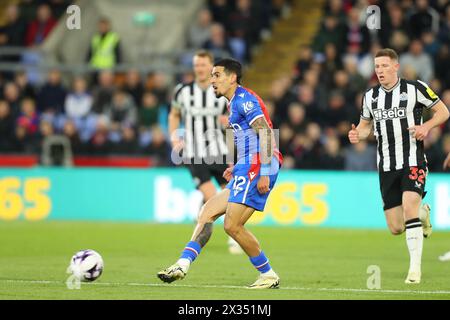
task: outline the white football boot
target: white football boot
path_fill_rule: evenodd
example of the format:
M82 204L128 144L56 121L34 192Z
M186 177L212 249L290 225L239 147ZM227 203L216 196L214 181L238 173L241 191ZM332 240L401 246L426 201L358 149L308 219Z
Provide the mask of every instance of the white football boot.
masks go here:
M164 282L169 283L174 282L172 281L184 279L186 275L186 271L177 263L175 263L175 264L157 273L158 278Z
M260 275L256 281L247 288L251 289L275 289L279 288L280 279L277 274L273 273L269 275L260 274Z
M431 236L432 230L432 226L430 220L430 211L431 209L429 205L425 203L426 204L421 205L420 209L419 210L419 218L422 224L423 232L423 234L425 238L429 238Z

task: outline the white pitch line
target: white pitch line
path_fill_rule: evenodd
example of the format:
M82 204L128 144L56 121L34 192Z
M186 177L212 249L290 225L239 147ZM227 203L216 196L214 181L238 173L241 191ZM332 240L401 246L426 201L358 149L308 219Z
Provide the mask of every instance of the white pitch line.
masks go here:
M450 295L450 291L440 290L432 291L410 290L396 290L374 289L348 288L325 288L291 287L281 287L277 290L315 291L344 292L354 292L394 294L403 294L426 295L428 294L433 295L443 295L447 294ZM118 283L96 282L89 283L81 283L84 285L111 286L137 286L160 287L176 287L199 288L208 288L231 289L247 289L246 287L229 285L196 285L174 284L150 283ZM0 282L15 283L44 284L58 284L65 285L65 281L43 280L28 280L0 279Z

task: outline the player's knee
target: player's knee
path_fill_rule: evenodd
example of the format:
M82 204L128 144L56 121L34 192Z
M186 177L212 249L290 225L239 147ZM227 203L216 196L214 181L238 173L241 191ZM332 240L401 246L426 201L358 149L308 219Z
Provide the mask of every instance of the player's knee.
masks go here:
M404 230L404 226L389 226L390 231L392 235L399 235L403 233L405 229Z
M226 220L224 223L224 229L227 234L231 236L234 236L238 234L240 230L240 226L234 223L230 222Z

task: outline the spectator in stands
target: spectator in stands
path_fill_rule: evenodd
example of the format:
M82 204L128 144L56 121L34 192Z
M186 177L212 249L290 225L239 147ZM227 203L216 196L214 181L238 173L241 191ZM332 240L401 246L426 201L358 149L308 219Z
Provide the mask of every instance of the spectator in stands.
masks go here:
M420 37L424 31L431 31L436 34L439 30L439 15L437 11L429 5L428 0L416 0L416 11L411 15L410 20L411 31L413 35Z
M299 58L297 61L295 69L295 77L296 83L301 80L302 80L304 74L310 67L312 63L313 59L313 54L311 48L308 46L304 45L300 47L299 54Z
M348 107L346 103L344 95L339 90L335 89L330 94L328 102L328 107L326 113L325 126L331 127L335 128L342 122L348 121Z
M376 158L376 150L375 146L367 144L367 141L362 141L362 143L348 145L344 152L344 169L348 171L373 171L377 169L375 160Z
M52 30L56 25L57 21L53 18L51 9L48 4L42 4L38 7L36 15L36 19L29 24L27 29L25 41L26 46L37 46L41 45Z
M18 124L15 129L15 133L13 143L13 152L17 153L32 154L36 154L39 149L38 140L36 139L36 135L32 135L27 132L27 128L20 124Z
M370 47L370 51L368 52L364 55L358 60L358 72L368 81L371 79L375 79L374 67L373 58L380 49L382 48L378 42L373 42Z
M129 126L123 126L121 129L121 138L120 142L113 144L112 148L112 152L119 154L127 154L132 155L137 153L138 151L138 144L136 136L136 133L133 127Z
M222 25L218 23L214 23L211 27L211 37L203 44L202 48L207 50L213 53L214 57L218 60L231 56L232 50L228 39L225 33L225 29Z
M450 45L450 5L447 5L446 9L445 10L445 15L441 25L440 30L438 35L438 39L444 44Z
M294 139L299 141L301 148L300 154L295 157L296 158L295 167L303 169L319 169L321 165L319 160L322 152L322 146L320 140L322 133L322 129L318 124L314 122L310 122L307 126L306 130L305 135L297 135Z
M229 29L227 29L230 35L230 44L233 52L233 56L238 60L246 62L250 61L250 48L256 44L259 39L259 30L262 28L258 18L255 14L255 8L252 8L252 4L251 0L236 0L236 9L229 15Z
M144 153L152 157L152 161L155 166L167 166L171 163L169 156L171 148L168 143L163 131L159 126L155 126L152 130L152 140L148 147L143 150Z
M12 4L7 7L5 11L5 16L6 24L0 27L0 48L3 46L10 46L19 47L24 45L24 41L26 29L26 24L20 16L19 9L17 5ZM1 55L0 60L3 61L16 62L20 60L20 55Z
M123 87L124 91L131 95L136 106L139 106L142 100L143 93L144 91L144 87L142 83L140 74L138 70L134 69L127 71L126 78L124 88Z
M61 74L59 70L54 69L49 73L47 81L40 90L37 96L37 101L38 109L40 113L49 113L54 115L58 114L63 113L65 101L67 93L66 89L62 83Z
M314 89L310 86L306 85L302 85L298 87L298 100L305 108L306 114L306 118L317 123L323 123L324 117L323 110L319 109L319 107L316 102L314 94Z
M111 150L111 143L108 138L109 134L109 119L105 116L99 116L98 120L96 123L96 129L94 134L90 140L86 150L88 154L92 154L103 155L108 154Z
M427 165L428 169L432 172L437 172L442 171L442 163L445 159L445 155L442 151L442 146L440 142L442 135L442 130L440 127L436 127L432 129L424 140L424 149L426 154L427 160Z
M345 28L343 24L339 22L337 17L330 15L325 17L320 29L320 30L315 37L313 43L313 48L314 52L325 53L325 46L330 43L334 45L337 53L342 53L345 49Z
M329 90L335 90L337 91L344 97L346 106L347 105L354 101L353 100L356 93L356 91L352 91L350 87L349 75L343 70L339 70L334 73L334 82L332 86Z
M35 99L36 97L36 92L34 87L30 84L28 80L27 73L23 71L20 71L15 74L14 81L18 88L20 93L20 97L21 99L27 97L29 97Z
M228 18L231 12L231 7L228 1L226 0L209 0L209 8L212 14L213 18L214 21L221 24L222 25L226 28L228 28Z
M196 23L192 24L189 29L188 36L188 45L192 48L196 49L201 48L204 43L209 39L211 35L212 15L210 11L206 8L202 8L198 13Z
M331 0L326 3L325 10L326 15L332 16L337 19L338 23L341 24L345 24L347 18L344 9L343 1L341 0Z
M420 40L416 39L411 42L410 47L408 52L400 55L400 60L401 72L408 67L413 69L418 77L418 79L428 83L430 82L433 76L434 72L433 63L429 55L423 52L423 46Z
M288 105L292 102L296 100L296 98L289 90L289 83L285 81L281 78L280 78L273 81L270 88L270 100L273 101L275 108L275 117L277 121L286 119L287 115L287 111Z
M370 41L370 37L368 29L365 25L361 25L360 20L360 14L359 9L353 8L349 11L345 30L346 40L346 48L347 53L359 55L360 54L367 51L369 49Z
M91 110L93 102L92 96L87 92L87 87L86 80L81 77L76 77L73 81L73 90L67 96L65 100L65 113L68 118L72 119L76 122L87 116Z
M105 112L107 108L111 103L112 96L116 89L114 83L114 75L111 71L107 70L101 70L98 75L98 85L94 87L93 92L93 106L92 111L98 114L101 114Z
M441 80L444 87L449 88L450 88L450 44L448 45L442 45L437 55L435 62L435 71L436 77L440 79ZM445 105L449 106L448 104Z
M108 118L111 122L111 130L118 130L122 127L127 126L134 126L137 121L137 111L132 99L131 96L122 90L118 90L114 93L111 105L107 108L106 114Z
M72 0L44 0L44 2L48 2L51 7L55 17L57 17L57 18L66 13L68 6L75 2Z
M151 92L148 91L144 93L142 100L142 104L138 112L138 121L139 127L141 131L147 130L149 129L158 123L159 105L157 97Z
M26 129L26 134L33 135L37 133L39 125L39 117L36 108L34 100L28 98L24 98L21 103L21 113L16 121L17 125L22 127Z
M330 135L325 141L324 150L319 160L320 164L320 168L323 170L340 170L344 169L344 158L340 152L340 144L339 140L336 136Z
M424 52L430 56L433 60L434 61L436 57L441 46L441 44L436 37L436 34L430 31L426 31L422 33L421 40L424 48Z
M288 113L287 122L291 129L296 133L300 133L305 131L306 127L305 115L306 115L304 106L297 102L294 102L289 105L288 109Z
M380 41L383 47L391 47L393 42L392 41L392 35L396 33L401 33L405 38L410 32L410 28L405 18L404 20L404 13L399 5L395 4L390 5L392 6L388 6L388 19L383 23L383 27L379 31Z
M336 47L333 43L327 43L325 46L325 60L323 63L323 71L322 77L326 85L330 86L329 85L333 80L333 76L336 71L342 68L342 64L340 56L338 54Z
M156 72L148 75L145 89L151 92L156 95L158 99L158 103L161 105L168 106L169 104L169 96L168 83L167 76L160 72Z
M111 24L109 19L103 16L98 23L98 32L92 37L87 56L87 61L94 69L110 69L122 62L122 55L119 35L111 30Z
M17 85L13 82L9 82L5 84L3 91L3 96L5 100L6 100L10 107L10 111L13 117L16 118L20 113L20 93Z
M355 96L357 92L365 91L367 87L367 83L363 76L359 73L357 68L358 60L356 56L352 55L346 55L343 60L345 71L348 77L348 89L350 93L351 91L352 96Z
M15 126L15 122L10 110L9 104L4 100L0 100L0 152L12 151L13 147L13 141Z
M46 120L42 120L39 124L39 130L37 133L36 138L36 142L38 142L37 149L38 153L41 153L42 149L42 146L46 138L51 136L55 134L54 129L52 123Z
M63 129L63 133L69 140L71 144L71 149L73 154L79 154L84 152L84 146L81 140L75 124L72 120L69 120L64 123Z

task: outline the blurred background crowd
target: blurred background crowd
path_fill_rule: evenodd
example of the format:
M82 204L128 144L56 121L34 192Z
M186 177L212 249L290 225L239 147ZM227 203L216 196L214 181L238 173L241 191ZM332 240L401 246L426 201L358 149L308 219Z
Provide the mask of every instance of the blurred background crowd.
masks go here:
M273 80L269 94L264 98L274 124L279 130L280 149L285 158L284 168L339 170L376 170L376 145L373 135L368 141L349 146L347 135L350 126L359 122L362 96L367 88L378 83L373 68L373 55L379 48L392 47L400 55L401 77L408 79L419 79L429 84L449 108L450 101L450 3L445 0L357 1L343 0L324 1L322 22L311 44L301 46L295 54L298 58L290 73ZM145 73L138 69L114 72L109 69L124 62L122 35L114 30L114 22L102 17L89 47L79 49L85 60L96 71L86 74L73 74L54 69L47 72L41 81L36 80L25 70L0 72L0 154L38 154L42 152L43 141L49 136L60 135L67 137L74 155L138 155L152 157L156 166L171 166L169 139L167 135L167 119L173 87L177 82L194 80L191 70L172 75L161 72ZM186 32L185 54L180 55L178 63L190 67L192 52L201 48L210 50L219 58L231 56L248 66L252 64L252 53L265 39L269 38L274 24L288 14L291 2L287 0L258 1L254 0L211 0L206 2ZM71 1L61 0L27 0L4 8L0 36L0 49L10 47L38 48L44 42ZM433 129L424 142L431 171L441 171L442 161L450 150L450 123ZM366 25L366 7L376 3L381 9L381 30L369 30ZM2 53L0 57L0 65L24 60L24 55ZM100 38L114 49L110 57L101 56ZM252 89L252 83L246 83L244 73L244 84Z

